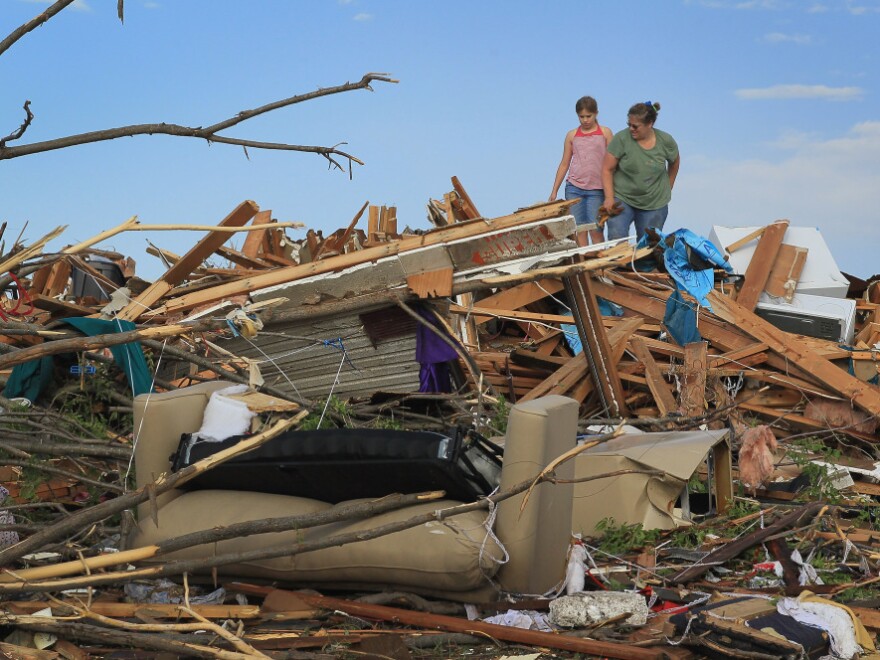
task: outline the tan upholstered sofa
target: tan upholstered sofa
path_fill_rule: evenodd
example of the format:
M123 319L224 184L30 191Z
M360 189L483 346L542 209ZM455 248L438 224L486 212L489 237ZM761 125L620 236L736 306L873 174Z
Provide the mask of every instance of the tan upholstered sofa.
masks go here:
M377 539L297 555L224 566L218 571L221 576L266 579L286 584L329 588L398 589L472 603L496 597L501 592L540 595L555 587L564 576L572 519L572 485L541 484L530 494L527 506L520 512L523 494L500 503L494 525L495 538L487 533L487 511L478 511L423 525ZM331 507L328 503L300 497L228 490L175 491L162 494L157 499L158 526L153 522L148 503L138 510L139 523L129 540L130 547L149 545L187 533L245 521L319 511ZM550 396L514 406L510 413L501 478L501 490L537 474L550 461L575 446L578 406L574 400L560 396ZM181 434L198 431L210 393L230 384L214 381L167 393L138 396L135 400L135 463L139 488L170 468L169 458L178 445ZM190 559L307 541L326 535L365 529L458 503L446 500L422 504L361 521L337 523L309 529L252 536L193 547L156 560ZM572 478L572 468L565 465L556 472L562 478Z

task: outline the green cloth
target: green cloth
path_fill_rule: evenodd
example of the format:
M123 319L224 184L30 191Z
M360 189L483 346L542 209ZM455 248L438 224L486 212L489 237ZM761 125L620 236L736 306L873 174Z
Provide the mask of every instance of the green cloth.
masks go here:
M152 378L141 347L140 343L136 341L109 347L112 354L117 364L126 374L134 396L152 391ZM137 328L133 322L125 320L109 320L81 317L73 317L62 320L89 336L126 332Z
M677 142L667 133L654 128L656 140L655 146L648 150L642 148L632 137L628 129L616 133L606 149L609 153L619 160L613 179L615 196L636 209L645 210L655 210L666 206L671 199L671 190L668 174L668 166L679 157Z
M3 390L3 396L7 398L25 397L32 402L36 401L39 395L52 381L54 369L54 361L50 355L42 358L33 360L14 366Z

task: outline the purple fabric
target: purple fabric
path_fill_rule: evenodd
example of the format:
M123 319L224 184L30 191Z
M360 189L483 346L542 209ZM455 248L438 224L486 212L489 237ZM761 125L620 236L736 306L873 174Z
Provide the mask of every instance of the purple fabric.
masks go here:
M435 333L424 324L419 323L416 333L416 349L415 356L420 365L420 385L419 392L452 392L448 362L458 358L457 352ZM418 312L425 320L440 331L445 332L437 323L432 312L423 308L419 308Z

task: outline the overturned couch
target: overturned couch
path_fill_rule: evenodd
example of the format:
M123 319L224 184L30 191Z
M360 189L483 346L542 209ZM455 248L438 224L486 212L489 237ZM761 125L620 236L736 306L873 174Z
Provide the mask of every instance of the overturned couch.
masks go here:
M483 509L410 528L387 536L301 554L223 565L216 570L220 576L274 581L290 585L330 588L409 591L466 602L478 602L506 593L540 595L554 589L564 577L572 514L572 485L542 483L529 493L527 506L520 512L525 493L499 503L493 516ZM148 546L189 533L254 520L320 512L333 506L329 503L303 497L236 490L213 489L188 491L174 490L157 496L154 506L148 502L138 508L138 523L129 540L129 547ZM509 418L500 483L501 491L536 475L556 457L575 447L578 405L572 398L549 396L512 407ZM230 384L212 381L168 393L140 395L135 400L135 462L138 487L143 487L170 468L170 457L177 448L182 434L198 431L211 393ZM307 529L254 535L191 547L156 558L155 562L202 559L222 554L241 553L311 541L342 533L362 531L461 503L441 499L385 513L363 520L340 522ZM572 478L573 466L564 464L556 470L559 478Z

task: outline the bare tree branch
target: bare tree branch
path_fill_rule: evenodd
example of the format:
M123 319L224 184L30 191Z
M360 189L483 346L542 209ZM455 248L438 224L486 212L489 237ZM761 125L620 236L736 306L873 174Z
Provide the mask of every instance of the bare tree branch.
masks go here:
M0 55L25 35L49 20L76 0L58 0L35 18L16 29L0 42Z
M34 116L30 109L30 101L26 100L23 107L26 114L26 118L20 127L1 140L0 141L0 150L4 149L7 142L13 140L17 140L21 138L33 120Z
M396 83L399 82L382 73L366 73L360 81L326 88L276 101L253 109L240 112L236 115L207 127L190 127L167 123L139 124L79 134L46 141L11 147L0 145L0 160L4 160L64 148L131 136L161 134L204 139L210 142L219 142L263 149L276 149L316 153L328 159L336 167L342 168L333 157L337 156L359 164L364 164L353 156L334 147L328 147L259 142L217 135L219 131L232 127L251 118L274 110L325 96L361 89L373 90L369 83L375 81Z

